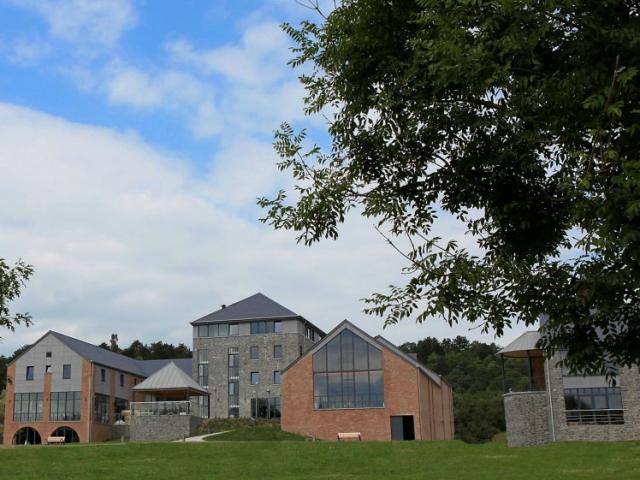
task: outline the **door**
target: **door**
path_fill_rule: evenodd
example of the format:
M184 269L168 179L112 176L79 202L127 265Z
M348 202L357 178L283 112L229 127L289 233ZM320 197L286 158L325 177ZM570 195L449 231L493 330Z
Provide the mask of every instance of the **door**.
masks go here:
M414 417L410 415L403 416L391 416L391 440L415 440L414 421Z

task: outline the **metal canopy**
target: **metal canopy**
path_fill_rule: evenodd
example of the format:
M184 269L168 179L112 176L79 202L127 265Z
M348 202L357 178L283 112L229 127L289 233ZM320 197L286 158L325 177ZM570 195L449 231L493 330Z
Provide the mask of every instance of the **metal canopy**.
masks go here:
M198 395L207 395L208 391L199 385L189 376L174 363L170 363L139 384L132 388L136 391L151 391L160 392L185 390Z
M542 356L542 351L537 347L537 343L540 338L540 333L536 331L529 331L524 333L498 352L498 354L508 358L522 358Z

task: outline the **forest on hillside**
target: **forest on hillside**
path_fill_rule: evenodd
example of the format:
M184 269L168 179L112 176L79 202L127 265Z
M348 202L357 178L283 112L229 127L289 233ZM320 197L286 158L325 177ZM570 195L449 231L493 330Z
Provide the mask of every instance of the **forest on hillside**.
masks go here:
M505 430L503 399L502 361L497 354L501 347L493 343L489 344L475 341L471 342L466 337L458 336L456 338L440 340L433 337L428 337L420 341L406 343L400 346L403 351L417 355L418 361L444 377L452 387L454 394L454 413L456 438L466 442L477 443L491 440L496 434ZM509 360L505 364L505 372L510 384L514 389L523 388L527 383L527 370L525 362Z

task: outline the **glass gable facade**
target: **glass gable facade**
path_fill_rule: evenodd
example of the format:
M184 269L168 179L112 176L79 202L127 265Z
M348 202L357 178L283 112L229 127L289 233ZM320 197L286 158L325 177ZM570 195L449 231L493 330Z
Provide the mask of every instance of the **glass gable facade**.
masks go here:
M384 406L384 386L382 366L382 351L355 334L350 329L345 329L338 335L313 355L314 397L314 408L319 409L346 408L375 408Z

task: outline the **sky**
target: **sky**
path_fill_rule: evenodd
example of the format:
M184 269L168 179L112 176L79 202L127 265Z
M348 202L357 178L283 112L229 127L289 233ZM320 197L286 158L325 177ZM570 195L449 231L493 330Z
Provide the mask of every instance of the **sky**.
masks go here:
M32 342L51 329L98 344L117 332L122 347L134 340L191 343L190 321L260 291L328 331L345 317L371 334L381 334L397 344L430 336L444 338L459 335L490 342L497 339L464 323L451 327L437 317L421 325L410 319L384 330L382 318L365 316L361 299L392 284L402 284L403 259L374 231L373 222L355 214L348 218L338 239L307 247L296 244L295 233L276 231L258 221L263 214L255 199L292 186L290 176L277 170L272 135L283 120L308 131L319 144L327 141L324 119L303 115L303 90L288 62L291 44L280 28L282 22L296 23L313 15L293 0L181 0L0 0L0 256L13 263L21 257L37 271L12 309L33 315L34 326L0 333L0 354L8 355L19 346ZM460 228L445 220L438 227L440 236L468 241ZM505 344L525 330L518 326L496 342Z

